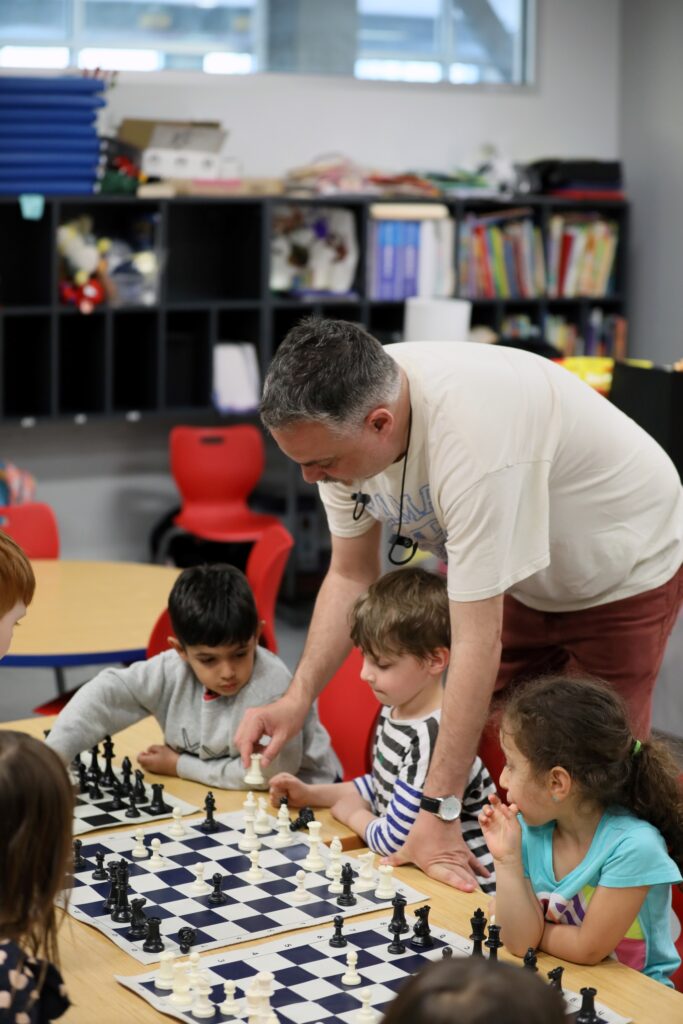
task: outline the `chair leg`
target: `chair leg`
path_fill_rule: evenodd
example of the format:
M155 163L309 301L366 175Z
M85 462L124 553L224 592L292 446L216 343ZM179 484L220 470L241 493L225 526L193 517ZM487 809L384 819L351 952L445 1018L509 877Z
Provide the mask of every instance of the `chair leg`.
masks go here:
M186 531L172 525L165 533L160 540L155 560L156 564L166 564L167 558L171 543L176 537L185 535Z
M66 683L64 671L63 667L55 667L56 686L58 695L61 696L65 694L66 690Z

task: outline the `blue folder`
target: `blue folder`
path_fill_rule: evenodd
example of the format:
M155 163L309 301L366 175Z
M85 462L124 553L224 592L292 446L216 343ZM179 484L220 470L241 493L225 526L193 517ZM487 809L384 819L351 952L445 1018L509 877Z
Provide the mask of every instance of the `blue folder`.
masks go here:
M97 153L94 160L86 154L77 151L73 152L63 150L59 152L22 150L6 151L3 147L0 151L0 167L16 167L21 166L43 168L52 168L70 166L75 166L81 168L98 164Z
M20 152L54 154L62 153L79 154L91 158L94 162L98 158L103 148L99 139L93 134L92 138L67 137L45 137L29 136L18 138L13 134L6 134L0 127L0 161L4 153L10 154Z
M5 122L0 116L0 145L5 145L5 140L18 142L26 138L27 145L29 138L38 138L55 140L93 142L99 141L95 123L83 124L71 121L64 123L52 120L48 123L38 124L33 120L24 119L15 121Z
M59 124L65 123L84 128L92 129L97 116L95 111L87 110L77 110L53 108L13 108L0 106L0 125L21 124L32 124L36 132L41 132L44 128L53 129Z
M64 180L51 177L43 180L32 181L28 182L22 179L14 181L0 181L0 195L19 195L23 193L39 193L45 195L91 195L96 189L95 183L91 180L66 179Z
M106 84L100 79L71 76L0 76L0 93L27 92L39 92L52 94L58 92L74 94L92 94L102 92Z
M86 95L50 92L0 92L0 108L16 109L21 108L36 108L50 110L55 107L63 110L72 109L76 111L84 109L89 110L97 109L106 105L106 100L99 95Z

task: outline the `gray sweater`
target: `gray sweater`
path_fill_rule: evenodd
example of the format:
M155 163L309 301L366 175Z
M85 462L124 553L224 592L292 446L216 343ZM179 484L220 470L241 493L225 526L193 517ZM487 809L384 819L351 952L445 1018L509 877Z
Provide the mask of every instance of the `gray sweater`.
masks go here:
M235 695L205 700L205 690L187 663L171 650L123 669L106 669L79 689L60 714L46 741L68 763L77 754L100 742L106 734L113 734L152 714L163 729L166 744L181 754L177 764L177 776L211 786L232 789L244 789L244 768L233 738L246 709L271 703L286 692L291 678L289 671L278 657L260 647L256 651L253 673L248 683ZM320 722L314 705L308 714L302 731L290 740L268 768L268 776L284 770L308 783L329 783L342 776L342 771L328 734Z

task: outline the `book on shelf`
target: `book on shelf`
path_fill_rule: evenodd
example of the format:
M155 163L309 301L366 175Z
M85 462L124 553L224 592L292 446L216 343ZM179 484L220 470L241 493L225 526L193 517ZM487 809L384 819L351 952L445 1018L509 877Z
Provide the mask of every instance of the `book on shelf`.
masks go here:
M546 283L545 255L540 226L534 224L531 208L520 207L481 215L468 215L461 226L459 275L463 297L474 299L535 298L545 293Z
M580 331L578 325L561 315L548 315L545 320L544 332L546 340L565 356L606 356L624 360L627 352L627 319L619 314L607 314L598 306L591 311L584 329Z
M367 267L367 287L370 300L401 301L410 297L450 297L455 291L455 224L447 208L441 204L399 203L371 204Z
M605 297L613 288L613 282L619 236L618 223L604 219L595 213L556 213L550 219L548 255L548 296L552 298Z

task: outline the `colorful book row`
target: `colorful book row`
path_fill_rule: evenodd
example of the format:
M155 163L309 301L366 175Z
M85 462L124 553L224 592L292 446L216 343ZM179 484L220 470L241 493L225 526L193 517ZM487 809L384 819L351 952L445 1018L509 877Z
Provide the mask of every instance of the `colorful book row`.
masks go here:
M548 242L548 297L605 297L614 291L614 274L619 235L618 223L611 221L606 221L597 214L556 214L551 217Z
M483 216L468 215L462 225L460 241L460 260L459 271L462 296L468 298L514 298L531 299L545 295L546 275L543 241L540 227L534 224L530 210L522 208Z

